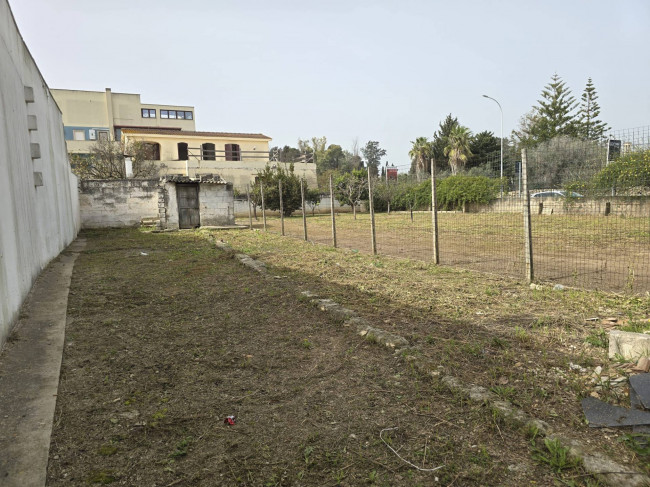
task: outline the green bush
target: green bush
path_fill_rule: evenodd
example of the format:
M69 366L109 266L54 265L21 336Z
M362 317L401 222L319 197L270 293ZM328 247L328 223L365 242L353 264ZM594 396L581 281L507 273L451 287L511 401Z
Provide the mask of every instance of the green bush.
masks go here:
M498 179L489 178L485 176L473 176L462 174L441 179L437 183L437 198L438 208L442 210L461 210L466 203L488 204L496 198L500 190L500 184ZM387 183L378 184L373 194L374 200L374 207L376 211L386 211L388 198L390 198L392 210L401 211L407 211L411 209L425 210L430 208L431 200L431 183L429 179L419 183L411 182L390 183L395 185L389 191L383 186Z
M472 176L461 174L442 179L437 185L437 201L439 209L444 210L461 210L466 203L488 204L493 201L497 196L500 190L500 181L483 176Z
M646 189L650 188L650 150L628 153L615 161L611 163L595 175L593 182L594 189L604 191L611 191L612 187L619 191L623 191L635 188L642 189Z

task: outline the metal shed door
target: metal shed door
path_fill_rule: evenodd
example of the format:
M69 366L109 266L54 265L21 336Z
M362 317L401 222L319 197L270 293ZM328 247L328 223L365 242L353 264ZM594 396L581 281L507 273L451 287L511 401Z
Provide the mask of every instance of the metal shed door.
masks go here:
M198 184L177 184L176 187L178 207L179 217L179 228L183 229L199 227L200 225L199 200L199 189Z

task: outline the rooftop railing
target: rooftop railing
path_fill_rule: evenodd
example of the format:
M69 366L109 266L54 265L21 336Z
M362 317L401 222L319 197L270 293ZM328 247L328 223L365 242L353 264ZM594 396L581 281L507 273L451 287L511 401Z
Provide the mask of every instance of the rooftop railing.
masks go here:
M224 161L228 162L233 161L253 161L270 162L270 153L267 151L258 151L226 150L206 149L199 147L197 148L188 148L188 159L206 161Z

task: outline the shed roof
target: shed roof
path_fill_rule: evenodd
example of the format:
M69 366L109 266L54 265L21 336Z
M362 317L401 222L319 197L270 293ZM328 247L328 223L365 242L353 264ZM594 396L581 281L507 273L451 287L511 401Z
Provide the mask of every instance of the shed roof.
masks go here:
M206 174L204 175L200 175L194 178L186 176L176 175L168 175L161 178L160 181L164 183L166 182L181 183L192 183L213 184L226 185L229 183L219 175L215 174Z

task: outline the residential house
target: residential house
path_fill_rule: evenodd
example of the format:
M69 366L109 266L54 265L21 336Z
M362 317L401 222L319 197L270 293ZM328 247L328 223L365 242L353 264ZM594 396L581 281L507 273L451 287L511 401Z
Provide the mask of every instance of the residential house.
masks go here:
M62 111L66 144L69 153L88 153L92 145L99 140L121 140L121 130L128 128L145 128L152 129L161 128L178 131L184 130L191 131L195 130L195 109L191 106L168 105L141 103L140 94L120 93L113 93L109 87L104 92L61 89L51 89L52 95Z

